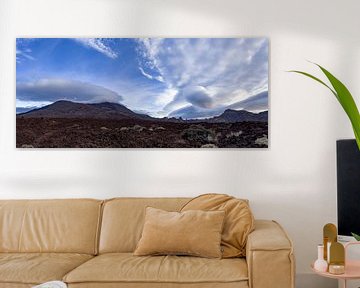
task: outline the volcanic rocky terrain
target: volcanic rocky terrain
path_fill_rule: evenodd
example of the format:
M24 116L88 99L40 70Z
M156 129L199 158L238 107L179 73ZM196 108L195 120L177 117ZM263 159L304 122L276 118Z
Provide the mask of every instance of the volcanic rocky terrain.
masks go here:
M123 105L115 103L102 103L86 104L67 101L59 101L50 105L23 113L17 115L16 130L16 142L18 148L201 148L268 148L268 112L254 113L243 110L225 110L221 115L206 119L186 120L174 118L154 118L144 114L136 113Z

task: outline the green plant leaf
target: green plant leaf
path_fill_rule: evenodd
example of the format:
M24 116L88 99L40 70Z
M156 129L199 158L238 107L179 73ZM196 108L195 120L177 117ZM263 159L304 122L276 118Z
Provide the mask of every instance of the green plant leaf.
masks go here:
M360 136L354 128L353 129L355 137L359 150L360 150Z
M360 235L353 233L351 233L354 238L358 241L360 241Z
M349 91L344 84L328 71L320 65L313 63L318 66L325 75L330 82L333 87L332 88L324 82L318 78L308 73L302 71L294 70L288 72L292 72L304 75L320 83L329 89L334 95L337 99L347 115L351 123L354 133L359 150L360 150L360 115L354 99Z
M316 64L322 71L329 80L332 85L338 96L338 100L347 114L352 124L355 136L359 148L360 150L360 115L357 107L353 97L349 91L344 84L328 71L320 65Z
M291 72L301 74L306 76L320 83L329 89L336 97L337 99L338 97L338 96L334 90L324 82L318 78L306 72L304 72L296 70L291 70L287 72Z

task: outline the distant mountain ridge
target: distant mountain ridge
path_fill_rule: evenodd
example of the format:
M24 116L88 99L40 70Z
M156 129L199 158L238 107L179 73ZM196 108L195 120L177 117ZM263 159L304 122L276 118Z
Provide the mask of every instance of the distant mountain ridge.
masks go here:
M70 101L61 100L49 105L36 109L23 113L17 114L24 117L35 118L79 118L110 119L114 119L118 120L123 119L151 119L151 117L147 115L136 113L122 105L117 103L104 102L102 103L95 103L89 104L72 102Z
M220 115L209 119L209 122L213 123L230 122L230 123L235 122L242 122L246 121L251 122L251 121L266 122L268 121L268 111L266 111L258 113L254 113L244 110L239 110L227 109Z
M268 122L268 111L258 113L254 113L244 110L239 110L227 109L220 115L212 118L185 120L173 118L155 118L144 114L136 113L123 105L116 103L105 102L101 103L93 103L89 104L72 102L64 100L60 100L49 105L23 113L16 114L18 116L28 118L80 118L84 119L88 118L93 119L109 119L120 120L124 119L145 120L161 121L184 122L228 123L241 122L247 121L252 122L256 121L259 122Z

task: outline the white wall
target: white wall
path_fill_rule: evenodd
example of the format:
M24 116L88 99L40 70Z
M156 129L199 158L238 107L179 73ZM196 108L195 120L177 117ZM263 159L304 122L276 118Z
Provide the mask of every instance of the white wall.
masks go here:
M306 59L319 62L344 80L355 96L360 97L360 51L359 18L360 2L356 0L304 0L300 1L234 0L142 0L0 0L0 198L44 198L87 197L104 198L120 196L191 196L208 192L226 193L250 199L256 217L276 219L287 229L295 244L297 260L298 287L311 287L317 281L320 286L321 279L311 274L309 264L316 255L316 244L321 241L321 230L324 223L336 221L336 186L335 139L352 137L351 129L344 113L328 91L307 79L284 71L291 69L317 70ZM15 37L40 37L106 36L123 37L162 36L166 37L193 36L205 37L268 36L270 40L271 147L266 150L147 150L143 149L83 150L15 150Z

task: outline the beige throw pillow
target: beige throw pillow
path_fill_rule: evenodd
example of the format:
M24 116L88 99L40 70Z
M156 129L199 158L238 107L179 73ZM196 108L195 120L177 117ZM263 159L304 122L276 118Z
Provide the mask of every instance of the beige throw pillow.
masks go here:
M231 196L223 194L203 194L189 201L180 211L197 210L216 211L220 210L226 213L222 235L221 246L223 251L222 258L242 257L246 256L246 245L248 234L254 230L254 218L249 206L247 200L237 199Z
M225 213L224 211L205 211L193 210L182 212L170 212L150 207L146 208L145 220L141 237L133 254L138 256L151 255L189 255L210 258L221 258L221 250L220 246L221 240L221 235Z

